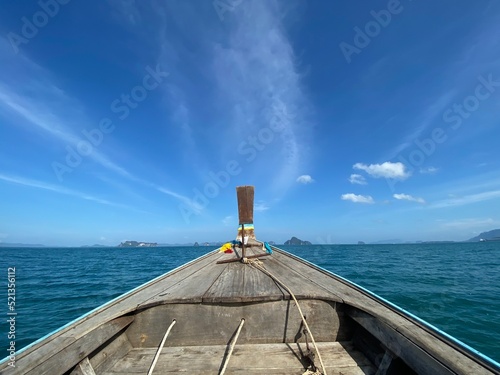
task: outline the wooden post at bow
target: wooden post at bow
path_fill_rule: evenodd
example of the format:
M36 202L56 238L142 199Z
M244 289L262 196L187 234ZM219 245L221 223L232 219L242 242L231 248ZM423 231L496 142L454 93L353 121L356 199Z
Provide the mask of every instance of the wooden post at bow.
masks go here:
M242 251L241 256L233 259L219 261L216 263L227 263L239 261L244 262L246 259L262 257L270 254L266 253L246 256L246 250L247 246L251 246L252 242L255 242L255 237L253 221L254 195L254 186L236 186L238 204L239 226L236 240L241 241L241 247ZM247 243L245 243L245 238L247 239Z

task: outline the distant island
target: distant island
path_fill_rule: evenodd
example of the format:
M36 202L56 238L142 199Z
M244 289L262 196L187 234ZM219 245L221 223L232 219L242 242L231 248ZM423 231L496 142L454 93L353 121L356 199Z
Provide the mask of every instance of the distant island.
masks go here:
M144 242L132 241L126 241L119 244L118 247L156 247L157 245L157 243Z
M297 238L298 237L293 237L289 240L285 241L284 245L312 245L312 243L308 241L303 241Z
M45 247L45 245L41 244L33 244L15 243L10 243L0 242L0 247Z
M400 239L388 239L386 240L381 240L373 242L370 242L370 244L400 244L404 242Z
M479 234L479 235L468 240L466 241L468 242L489 241L500 241L500 229L497 229L486 232L483 232Z

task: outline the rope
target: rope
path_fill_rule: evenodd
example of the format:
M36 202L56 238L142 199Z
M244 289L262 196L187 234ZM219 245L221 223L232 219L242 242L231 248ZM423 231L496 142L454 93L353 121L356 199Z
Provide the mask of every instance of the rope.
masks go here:
M147 375L151 375L152 374L157 362L159 358L159 356L164 345L167 337L170 332L170 331L175 324L177 320L173 319L172 323L171 323L166 332L157 351L153 361Z
M224 363L224 365L222 369L219 374L219 375L223 375L226 369L233 351L235 345L242 328L246 319L242 318L237 330L236 334L233 340L232 340L229 352Z
M312 333L306 321L305 317L297 300L295 296L288 286L287 286L275 276L270 272L265 269L260 261L256 262L250 259L248 263L254 267L260 270L266 274L278 283L283 286L293 299L295 302L302 320L305 327L309 333L313 344L315 348L320 363L323 371L323 375L327 375L326 368L322 360L322 358L315 341Z

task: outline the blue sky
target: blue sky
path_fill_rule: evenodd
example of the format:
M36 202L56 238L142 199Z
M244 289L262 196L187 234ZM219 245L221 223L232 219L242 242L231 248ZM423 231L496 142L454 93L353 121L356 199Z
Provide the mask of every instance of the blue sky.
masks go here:
M256 187L255 227L260 240L283 242L293 235L317 243L348 243L389 239L414 240L462 240L500 226L500 153L499 149L500 71L500 3L493 1L397 1L331 2L219 0L205 1L42 0L26 2L2 2L0 16L0 196L0 241L44 244L49 245L117 244L126 239L168 243L227 240L234 238L237 219L235 186L250 184Z

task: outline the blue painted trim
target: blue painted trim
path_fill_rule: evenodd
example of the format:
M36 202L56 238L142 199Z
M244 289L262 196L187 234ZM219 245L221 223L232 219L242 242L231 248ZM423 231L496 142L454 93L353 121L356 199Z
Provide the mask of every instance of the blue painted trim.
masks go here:
M414 320L425 326L430 330L435 332L436 334L444 337L484 360L492 365L500 368L500 364L493 359L482 353L456 338L436 327L426 321L411 313L369 290L345 278L308 261L294 254L292 254L284 250L277 248L282 252L290 256L301 260L311 266L321 270L342 280L348 284L352 285L361 290L375 299L377 299L390 306L395 310L404 315L408 316Z
M214 250L195 259L191 261L181 265L141 285L99 306L68 323L57 329L49 333L37 340L26 346L22 348L16 352L16 357L33 346L64 329L67 327L72 325L83 319L89 315L115 302L120 299L124 298L129 295L146 286L153 283L162 278L167 276L167 275L198 261L205 257L217 252L219 250ZM0 361L0 365L1 365L8 361L10 357L6 357Z

